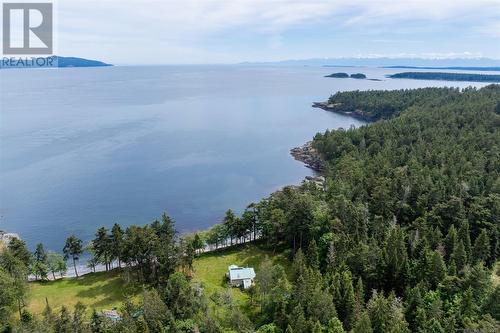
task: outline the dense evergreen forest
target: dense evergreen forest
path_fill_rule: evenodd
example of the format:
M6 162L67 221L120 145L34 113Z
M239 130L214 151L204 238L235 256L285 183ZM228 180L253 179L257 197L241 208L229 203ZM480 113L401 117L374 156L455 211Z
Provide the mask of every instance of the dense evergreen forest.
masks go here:
M111 322L94 311L90 320L84 317L85 309L79 304L74 310L46 308L42 316L29 313L26 308L26 277L29 271L42 280L51 272L58 272L58 264L50 264L42 244L34 254L29 253L22 241L14 240L0 253L0 328L8 332L280 332L291 333L352 332L356 333L417 332L500 332L500 273L498 263L500 232L500 85L491 85L480 89L427 88L414 90L349 92L335 94L329 99L334 103L342 103L346 108L359 107L377 122L358 128L332 130L315 136L313 144L328 164L325 187L307 181L299 186L289 186L248 207L239 217L229 209L222 222L207 231L181 237L175 230L174 222L166 215L150 224L123 228L117 224L111 230L99 229L90 247L94 262L110 266L119 264L130 279L145 286L141 302L127 301L120 310L121 320ZM202 286L189 281L194 258L207 247L217 251L221 247L249 241L287 255L291 262L290 269L267 262L257 273L255 286L248 291L256 311L247 311L232 300L229 292L206 294ZM81 240L70 235L64 249L65 258L77 260L83 249Z
M390 78L396 78L394 79L403 78L409 79L432 80L455 81L483 82L500 82L500 75L488 74L459 73L433 72L403 72L389 75Z
M358 117L364 120L375 121L382 119L388 119L396 116L413 105L429 101L434 101L445 100L453 96L459 96L460 92L458 89L450 88L420 88L418 89L386 90L362 91L352 91L338 92L330 96L327 102L316 105L327 110L347 114Z

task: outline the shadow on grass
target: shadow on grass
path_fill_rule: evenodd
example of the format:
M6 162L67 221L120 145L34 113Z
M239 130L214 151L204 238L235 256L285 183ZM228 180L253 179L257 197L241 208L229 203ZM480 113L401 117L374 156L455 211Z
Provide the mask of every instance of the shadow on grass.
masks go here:
M48 289L52 289L50 293L65 293L74 294L74 298L88 304L92 304L92 307L103 307L123 300L125 296L137 294L141 289L140 285L128 284L121 277L122 270L117 268L107 272L90 273L76 278L66 278L54 281L38 282L38 285ZM53 294L52 298L57 296Z

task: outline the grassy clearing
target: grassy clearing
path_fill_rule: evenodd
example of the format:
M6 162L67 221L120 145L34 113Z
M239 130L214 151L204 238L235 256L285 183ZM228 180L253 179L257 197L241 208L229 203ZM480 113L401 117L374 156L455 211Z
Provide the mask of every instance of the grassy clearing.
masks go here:
M54 281L30 283L30 293L29 310L34 313L41 313L45 307L45 299L47 298L51 307L57 311L63 305L72 310L75 304L79 301L87 306L89 313L93 307L98 310L109 309L120 306L127 295L131 295L138 300L141 291L140 287L127 285L121 276L121 271L116 269L109 272L102 272L89 274L76 278L65 278ZM205 291L208 296L217 290L222 291L229 287L225 278L225 274L229 265L247 266L254 267L257 273L261 264L267 257L274 263L281 263L285 268L289 267L287 259L281 254L273 254L254 245L243 245L232 248L203 254L194 260L193 281L202 283ZM234 298L240 305L243 310L250 314L255 310L250 304L248 295L237 288L230 288L231 292Z
M140 292L140 288L128 286L121 277L121 271L116 269L109 272L101 272L89 274L76 278L65 278L54 281L30 283L30 295L29 310L34 313L41 313L45 307L45 299L47 298L50 305L54 310L59 310L63 304L72 311L74 305L79 301L88 307L88 311L95 307L97 310L108 309L115 307L119 307L127 295L135 296Z
M194 261L193 267L194 267L193 281L202 283L205 293L209 296L217 290L222 291L228 288L228 283L225 276L229 265L234 264L243 267L253 267L257 274L263 261L267 258L275 264L282 264L287 270L290 266L289 262L283 254L274 254L270 251L264 250L254 245L242 245L233 248L215 252L210 252L202 255ZM248 294L242 291L238 288L230 288L233 298L238 302L242 309L250 315L257 310L250 305Z

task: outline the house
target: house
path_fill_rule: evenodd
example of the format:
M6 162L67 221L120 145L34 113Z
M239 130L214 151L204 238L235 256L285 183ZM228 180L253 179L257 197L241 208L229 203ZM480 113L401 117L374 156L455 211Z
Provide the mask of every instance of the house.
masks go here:
M121 317L118 313L115 307L111 310L104 310L102 311L102 315L106 318L107 318L113 321L117 321L121 319Z
M242 287L247 290L253 283L253 281L256 275L254 269L250 267L239 267L235 265L228 266L228 276L231 286L236 287Z

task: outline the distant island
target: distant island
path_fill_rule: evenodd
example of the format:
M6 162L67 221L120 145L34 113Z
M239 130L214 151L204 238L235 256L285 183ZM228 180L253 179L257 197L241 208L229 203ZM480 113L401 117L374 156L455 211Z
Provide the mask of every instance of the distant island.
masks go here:
M26 68L55 67L59 68L74 67L99 67L112 66L114 65L95 60L73 57L50 56L49 57L25 58L8 58L4 57L0 64L0 68L6 69L9 68Z
M87 59L75 57L67 57L55 56L56 59L58 63L58 67L97 67L112 66L114 65L95 60Z
M351 74L350 77L356 79L366 79L366 75L362 73L354 73L356 74Z
M495 66L491 67L463 66L441 67L436 67L416 66L382 66L382 68L405 69L425 69L446 70L460 70L481 71L500 71L500 67Z
M349 78L349 74L341 72L337 73L333 73L328 75L323 76L325 77L334 78Z
M500 82L500 75L481 74L465 73L457 73L435 72L401 72L403 73L398 73L386 76L386 77L397 79L407 79L430 80L457 81L484 82Z
M358 73L350 74L342 72L337 72L339 73L334 73L327 75L323 76L325 77L332 78L347 78L362 79L366 79L366 75L362 73Z

